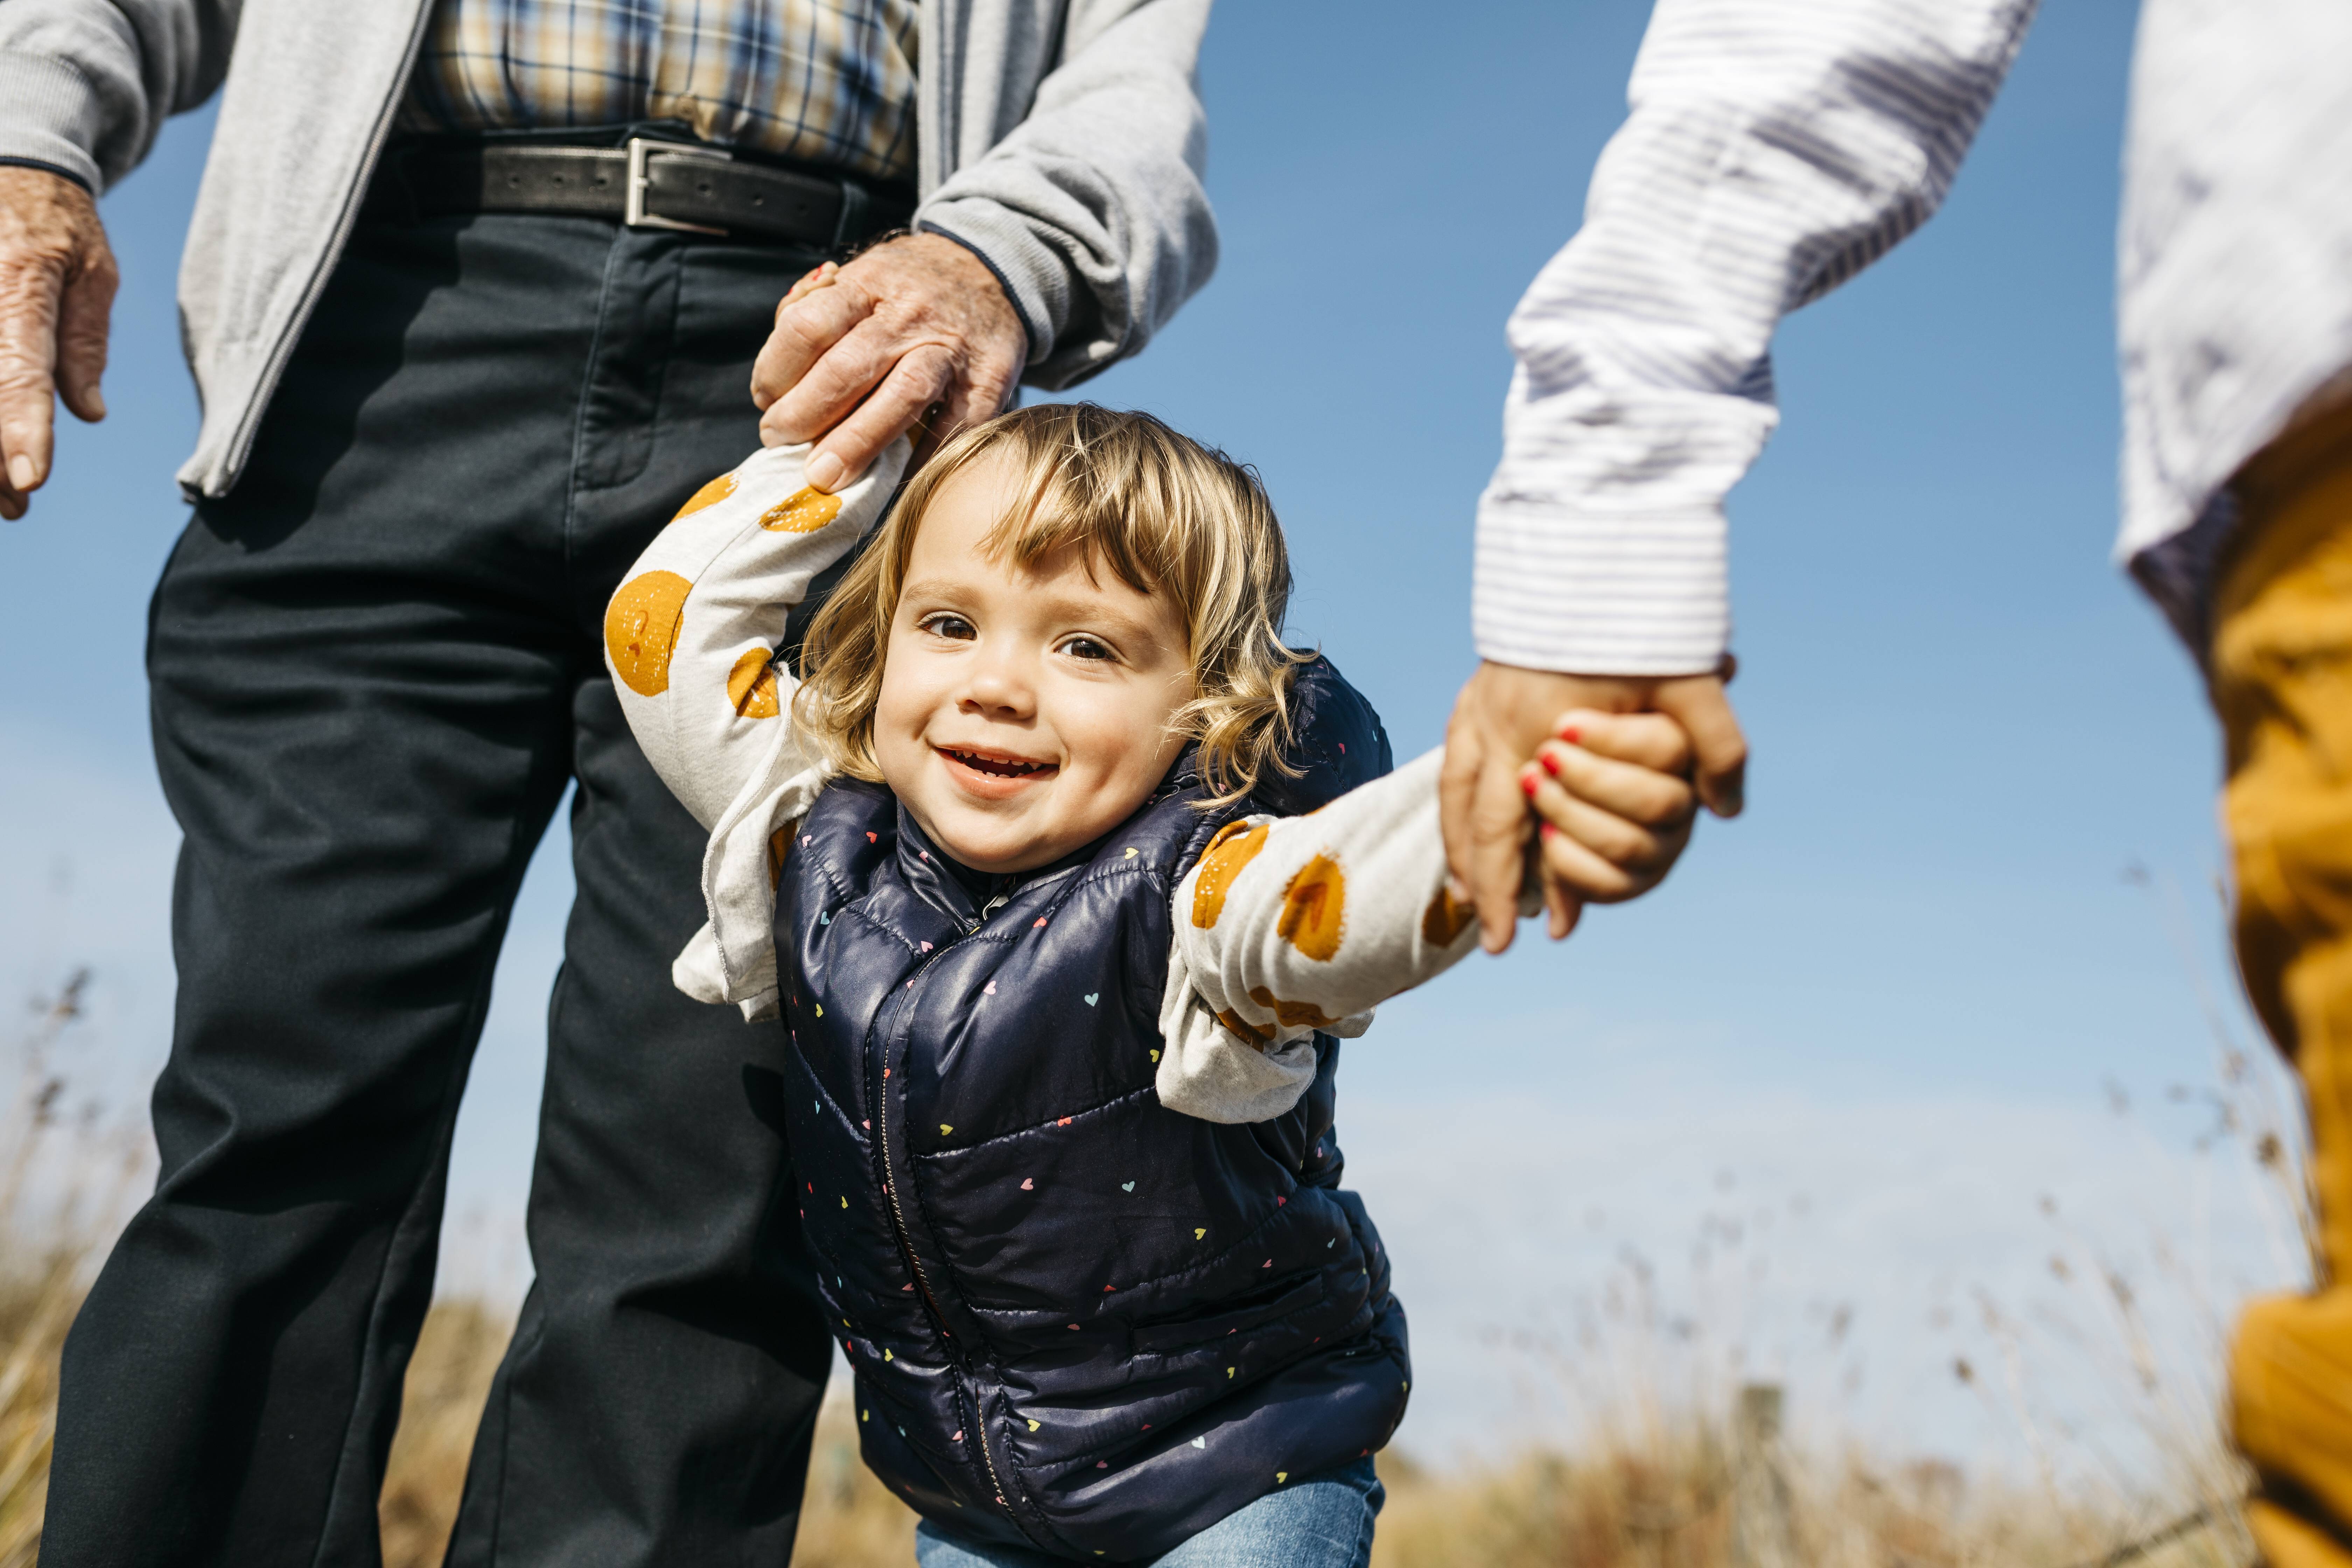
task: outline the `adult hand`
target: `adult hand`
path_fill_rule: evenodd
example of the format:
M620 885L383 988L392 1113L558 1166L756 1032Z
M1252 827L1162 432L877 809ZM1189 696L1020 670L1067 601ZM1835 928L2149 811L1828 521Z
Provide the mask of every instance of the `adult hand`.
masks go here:
M1537 853L1555 942L1570 933L1585 902L1613 902L1637 897L1664 879L1687 845L1697 805L1692 783L1693 747L1679 721L1655 711L1627 714L1573 709L1557 722L1553 735L1520 770L1519 784L1539 822Z
M817 441L804 472L813 489L834 492L855 479L897 437L921 423L918 461L961 426L992 417L1008 402L1028 354L1027 334L992 272L963 246L939 235L919 234L892 239L837 268L829 262L796 284L779 306L772 332L755 362L751 389L766 445Z
M1723 689L1733 669L1727 658L1720 673L1682 677L1584 677L1484 662L1461 691L1449 723L1441 787L1442 826L1451 872L1478 912L1482 943L1490 953L1505 951L1512 940L1532 826L1520 773L1563 714L1579 708L1615 713L1654 710L1677 721L1691 739L1699 799L1720 816L1733 816L1741 809L1747 747ZM1638 894L1664 875L1664 866L1627 891L1575 889L1558 883L1559 871L1547 860L1542 868L1556 931L1571 923L1582 901L1613 901Z
M30 496L49 476L53 453L54 399L58 398L79 418L95 423L106 414L100 384L106 360L110 310L120 276L93 200L79 184L46 170L0 165L0 516L13 521L25 515Z

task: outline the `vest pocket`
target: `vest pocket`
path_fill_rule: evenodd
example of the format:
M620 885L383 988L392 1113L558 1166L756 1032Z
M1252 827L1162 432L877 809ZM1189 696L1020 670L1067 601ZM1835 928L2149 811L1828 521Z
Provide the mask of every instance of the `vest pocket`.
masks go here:
M1164 1354L1255 1328L1318 1305L1327 1294L1324 1276L1319 1273L1295 1284L1276 1287L1217 1305L1223 1310L1207 1315L1150 1324L1138 1324L1132 1331L1132 1342L1137 1354Z

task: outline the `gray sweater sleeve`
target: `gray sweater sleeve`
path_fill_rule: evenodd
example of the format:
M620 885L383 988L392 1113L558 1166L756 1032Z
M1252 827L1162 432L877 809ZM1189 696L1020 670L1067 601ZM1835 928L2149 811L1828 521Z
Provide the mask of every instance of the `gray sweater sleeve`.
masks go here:
M127 174L149 152L164 118L201 104L219 85L226 72L242 0L8 0L0 6L0 161L39 163L66 172L98 192Z
M1027 105L995 104L998 137L965 110L947 138L961 143L959 165L923 202L916 225L966 244L995 270L1031 335L1028 382L1052 390L1070 386L1138 351L1209 278L1217 258L1217 232L1202 177L1206 151L1205 118L1194 79L1210 0L1072 0L1063 22L1058 55ZM972 6L974 31L1039 26L1046 7ZM999 39L940 40L980 56ZM1008 37L1010 58L1025 52Z

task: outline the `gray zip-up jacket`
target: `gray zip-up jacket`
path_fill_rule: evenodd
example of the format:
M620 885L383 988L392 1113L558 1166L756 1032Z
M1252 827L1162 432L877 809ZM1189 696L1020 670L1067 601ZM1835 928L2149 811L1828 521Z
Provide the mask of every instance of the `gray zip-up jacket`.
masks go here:
M191 226L179 288L184 341L205 411L196 449L178 476L189 495L224 495L236 479L276 381L344 244L407 80L432 0L335 5L299 0L7 0L0 4L0 160L47 163L101 190L139 163L164 119L223 92L215 135ZM1216 230L1202 181L1206 133L1194 76L1211 0L922 0L918 114L919 207L916 225L963 241L995 269L1030 334L1029 382L1066 387L1136 352L1209 277L1217 258Z

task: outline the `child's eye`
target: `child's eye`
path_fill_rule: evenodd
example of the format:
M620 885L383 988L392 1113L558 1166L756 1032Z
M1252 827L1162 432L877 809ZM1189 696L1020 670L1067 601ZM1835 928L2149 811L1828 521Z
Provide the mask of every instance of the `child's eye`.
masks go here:
M1063 652L1084 660L1108 660L1117 657L1108 647L1097 639L1087 637L1075 637L1063 645Z
M950 613L940 613L925 617L919 624L921 628L933 634L952 640L974 640L977 635L976 628L964 617Z

